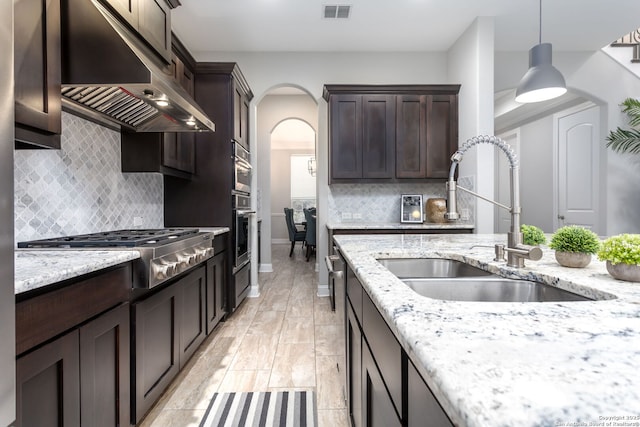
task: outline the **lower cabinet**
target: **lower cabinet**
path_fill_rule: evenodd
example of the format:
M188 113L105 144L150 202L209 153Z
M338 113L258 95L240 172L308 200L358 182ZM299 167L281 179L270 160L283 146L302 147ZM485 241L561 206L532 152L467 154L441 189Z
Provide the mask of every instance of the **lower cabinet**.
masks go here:
M15 426L32 427L64 426L75 427L80 425L101 427L128 426L130 417L129 396L129 304L123 304L54 340L18 358L16 364L16 378L17 410Z
M397 340L386 322L362 286L351 268L346 266L346 295L345 311L347 382L347 406L352 426L357 427L391 427L396 426L417 427L449 427L453 425L425 382Z
M137 424L157 400L180 370L186 363L206 336L205 313L205 266L196 269L167 287L132 305L134 354L135 365L132 369L132 389L135 394L132 400L134 407L132 413L132 423Z
M393 402L387 390L384 380L377 367L368 345L363 342L362 349L362 382L363 404L362 408L363 418L363 425L370 427L401 427L402 425L395 411Z
M225 299L224 290L227 289L227 256L226 245L222 236L216 236L214 243L215 256L207 261L206 309L206 331L209 335L222 319L225 313Z

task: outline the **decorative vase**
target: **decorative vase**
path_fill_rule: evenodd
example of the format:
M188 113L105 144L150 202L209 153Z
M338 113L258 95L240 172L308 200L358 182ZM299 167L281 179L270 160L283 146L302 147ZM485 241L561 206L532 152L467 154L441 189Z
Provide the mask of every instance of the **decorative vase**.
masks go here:
M446 199L442 198L429 198L426 202L425 207L426 213L426 217L429 222L438 223L446 223L447 221L444 216L447 210L446 205Z
M563 266L567 267L576 268L582 268L587 266L591 261L592 256L590 253L574 252L555 251L555 257L558 263Z
M619 280L634 282L640 282L640 265L620 263L614 264L607 260L606 265L607 270L612 277Z

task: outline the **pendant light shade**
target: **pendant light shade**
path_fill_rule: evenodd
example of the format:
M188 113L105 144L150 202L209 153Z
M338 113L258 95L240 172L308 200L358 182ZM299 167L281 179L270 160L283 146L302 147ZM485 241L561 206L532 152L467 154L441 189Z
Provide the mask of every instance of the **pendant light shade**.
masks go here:
M542 19L542 6L540 1L540 23L539 44L530 49L529 54L529 69L522 78L516 90L516 101L522 103L530 103L548 100L562 95L567 92L565 80L562 75L552 64L552 45L549 43L541 43Z

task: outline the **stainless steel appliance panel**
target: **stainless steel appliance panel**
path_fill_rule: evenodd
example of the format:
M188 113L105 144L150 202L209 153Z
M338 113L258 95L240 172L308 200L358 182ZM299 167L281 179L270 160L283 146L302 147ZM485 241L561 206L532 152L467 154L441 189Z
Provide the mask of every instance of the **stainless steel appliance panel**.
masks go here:
M234 143L234 190L238 192L247 193L247 194L251 192L251 175L252 169L250 161L250 153L237 143Z
M235 254L234 259L234 273L250 260L250 249L249 245L250 239L250 216L253 212L250 207L250 197L238 194L237 193L234 197L233 217L234 215L234 250Z
M13 1L2 1L0 5L0 54L2 66L0 70L0 237L0 290L0 340L3 344L0 348L0 425L10 425L15 419L16 412L15 387L15 314L14 277L14 225L13 166L14 125L13 30Z

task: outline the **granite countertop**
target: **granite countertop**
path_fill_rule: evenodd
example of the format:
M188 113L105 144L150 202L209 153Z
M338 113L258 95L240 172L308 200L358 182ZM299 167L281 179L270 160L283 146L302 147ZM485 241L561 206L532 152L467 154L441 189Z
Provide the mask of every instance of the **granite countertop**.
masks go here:
M136 259L140 257L139 252L134 250L80 250L62 249L58 250L38 249L16 249L14 253L15 267L15 294L37 289L44 286L72 278Z
M507 268L506 263L493 261L495 243L506 243L506 235L339 235L334 238L346 259L454 424L464 426L534 426L601 425L614 421L631 423L607 425L640 425L640 284L614 280L606 271L605 265L594 257L590 265L583 269L570 269L557 265L552 250L543 247L544 255L540 261L527 261L524 269ZM456 259L507 277L536 280L594 298L598 301L525 303L460 302L430 299L416 294L380 264L375 258L432 257Z
M427 222L421 223L372 223L350 222L346 222L344 223L327 223L326 226L329 230L338 230L342 229L357 230L365 230L369 229L384 230L399 230L444 229L474 229L474 224L448 223L431 223Z
M198 227L199 231L206 232L212 232L215 236L226 233L230 231L230 227Z

